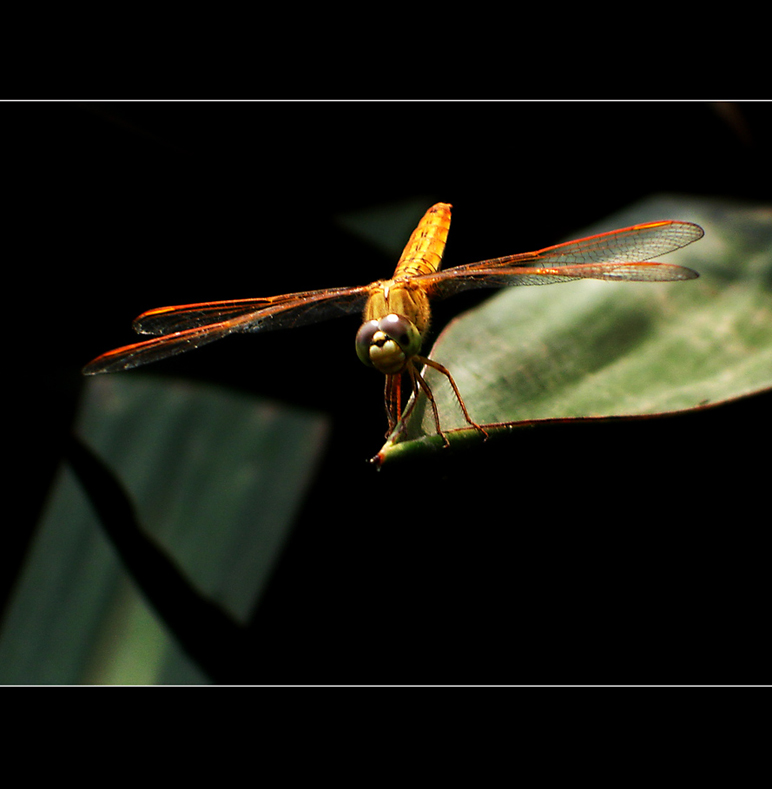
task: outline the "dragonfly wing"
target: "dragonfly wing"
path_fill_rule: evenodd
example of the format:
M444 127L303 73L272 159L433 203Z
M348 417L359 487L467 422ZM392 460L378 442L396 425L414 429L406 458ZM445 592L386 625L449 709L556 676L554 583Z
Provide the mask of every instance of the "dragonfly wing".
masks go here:
M670 281L696 278L698 273L681 266L648 262L652 258L671 252L701 238L705 232L698 225L686 222L662 221L634 226L550 247L537 251L488 260L448 269L443 272L416 277L436 296L443 297L466 289L526 285L550 284L588 278L617 281Z
M223 324L192 329L117 348L99 356L86 365L82 372L88 375L115 372L129 369L188 351L214 341L237 330L227 324Z
M161 335L220 323L226 321L236 321L239 325L239 331L249 331L263 329L289 328L346 314L350 314L361 309L368 291L366 287L326 289L288 294L272 297L201 303L158 308L147 311L134 320L133 327L136 332L144 334Z
M689 222L664 220L632 226L552 246L534 253L539 259L541 265L558 265L587 263L640 262L655 258L686 246L702 237L705 233L700 226Z
M144 333L166 333L153 339L121 347L97 357L82 370L86 374L105 373L128 369L188 351L232 333L297 327L361 310L367 297L368 287L332 289L293 294L273 298L199 304L157 309L141 315L134 323Z
M521 267L481 269L440 280L430 289L436 298L443 298L465 290L480 288L498 288L518 286L546 285L585 279L593 279L609 281L673 281L693 279L699 276L697 272L685 267L651 262L632 264L621 263L603 264L584 264L550 268L537 268ZM455 272L452 268L447 273Z

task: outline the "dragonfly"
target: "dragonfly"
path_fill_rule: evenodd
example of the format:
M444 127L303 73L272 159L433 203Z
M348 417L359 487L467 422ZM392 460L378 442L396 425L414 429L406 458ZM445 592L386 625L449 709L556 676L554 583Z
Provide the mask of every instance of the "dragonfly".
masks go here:
M152 309L138 316L133 323L134 331L154 337L101 354L84 367L83 372L88 375L121 371L183 353L231 334L293 328L361 311L363 319L354 343L359 360L385 375L384 399L390 435L401 422L403 428L422 391L431 405L437 433L448 444L433 395L422 371L429 366L447 378L467 423L486 437L486 430L472 419L449 369L420 353L431 320L430 301L472 289L554 284L582 280L662 282L695 279L698 273L683 266L659 263L650 260L693 243L704 235L703 229L695 223L669 220L649 222L551 246L540 250L500 257L440 270L451 219L451 203L438 203L429 208L409 238L391 278L359 286L312 290L275 296L179 305ZM412 396L402 414L403 376L409 380Z

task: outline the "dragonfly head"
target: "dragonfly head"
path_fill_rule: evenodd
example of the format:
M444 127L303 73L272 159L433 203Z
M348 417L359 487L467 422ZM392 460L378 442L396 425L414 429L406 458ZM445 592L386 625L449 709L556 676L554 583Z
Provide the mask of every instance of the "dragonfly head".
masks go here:
M402 371L409 360L419 352L422 340L420 333L414 324L404 316L390 314L379 320L366 321L360 328L356 337L356 351L359 358L365 365L374 367L385 374L396 374Z

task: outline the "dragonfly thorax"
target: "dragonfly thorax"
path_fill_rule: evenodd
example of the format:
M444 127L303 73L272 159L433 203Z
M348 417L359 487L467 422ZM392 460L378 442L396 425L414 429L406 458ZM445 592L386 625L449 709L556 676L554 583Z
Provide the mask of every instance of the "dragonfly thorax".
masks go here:
M415 325L406 317L392 313L378 320L369 320L362 324L356 336L356 351L359 358L365 365L374 367L385 374L394 375L402 372L410 359L420 351L421 343L421 336Z

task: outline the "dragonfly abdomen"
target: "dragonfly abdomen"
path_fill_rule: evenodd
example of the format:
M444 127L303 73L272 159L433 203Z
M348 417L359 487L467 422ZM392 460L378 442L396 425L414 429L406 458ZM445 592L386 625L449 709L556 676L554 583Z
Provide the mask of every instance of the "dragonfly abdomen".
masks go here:
M394 279L432 273L439 270L449 230L451 217L451 204L437 203L427 211L412 234L402 253L394 274Z

